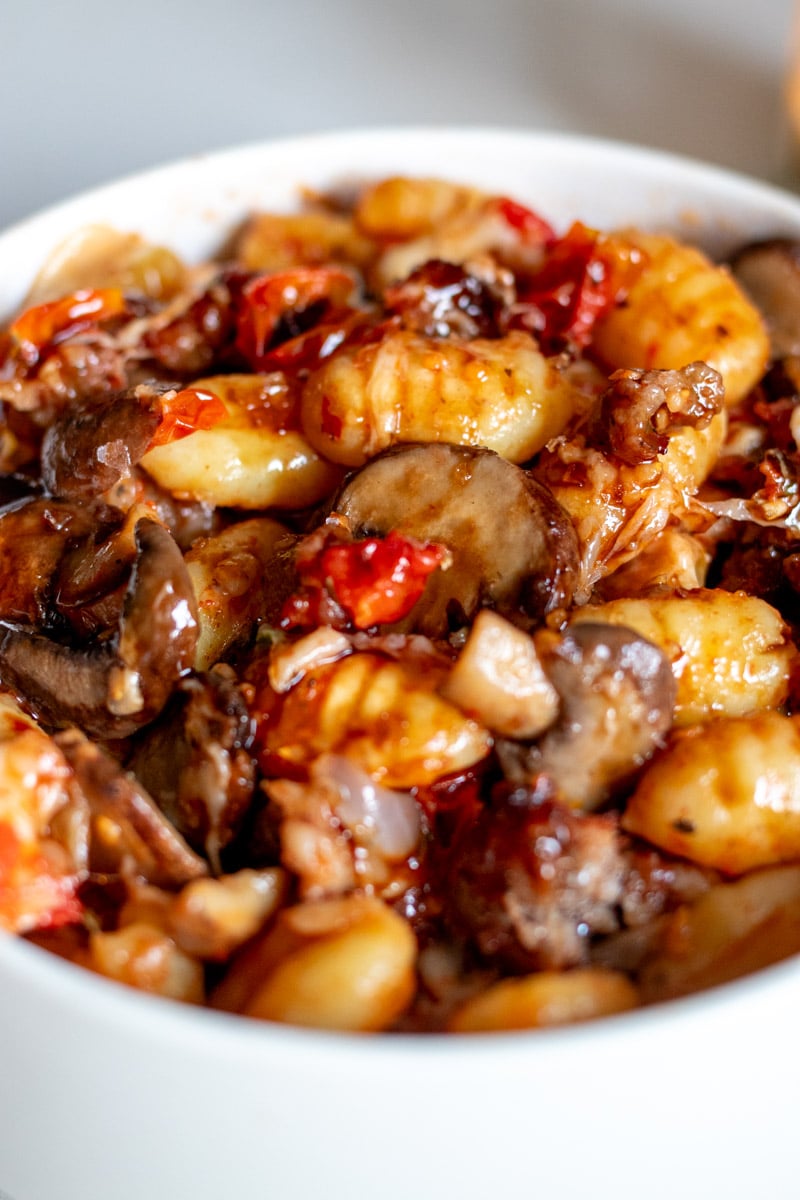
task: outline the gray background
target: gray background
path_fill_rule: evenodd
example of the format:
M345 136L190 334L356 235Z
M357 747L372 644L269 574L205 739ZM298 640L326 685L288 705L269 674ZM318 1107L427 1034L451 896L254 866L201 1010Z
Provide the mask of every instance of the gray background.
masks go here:
M291 133L383 124L497 124L593 133L668 148L778 181L789 179L790 162L781 99L792 13L792 0L669 0L403 0L384 6L377 0L267 0L142 0L116 4L111 0L0 0L0 227L95 183L200 151Z

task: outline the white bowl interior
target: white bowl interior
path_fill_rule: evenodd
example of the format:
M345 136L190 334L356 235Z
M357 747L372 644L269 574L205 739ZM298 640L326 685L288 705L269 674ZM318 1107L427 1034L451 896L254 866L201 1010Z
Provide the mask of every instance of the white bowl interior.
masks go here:
M794 997L800 989L800 959L701 996L587 1026L542 1034L441 1038L342 1037L264 1025L152 1000L90 976L10 937L0 939L0 1189L16 1200L167 1197L208 1200L213 1196L349 1197L368 1187L389 1200L410 1195L420 1180L421 1194L480 1198L523 1191L570 1200L599 1182L621 1197L664 1196L714 1163L713 1194L744 1198L772 1185L781 1195L788 1148L792 1145L796 1066L786 1044L794 1042ZM487 130L409 130L333 134L248 147L172 165L77 197L0 235L0 313L18 305L47 254L78 227L98 221L143 233L196 262L217 250L231 230L254 208L295 208L301 187L323 188L394 173L428 174L477 184L530 204L561 229L577 218L602 228L630 224L672 229L718 253L759 236L800 233L800 201L775 190L699 164L640 149L578 138ZM663 1162L672 1151L681 1156L680 1171ZM761 1124L762 1098L771 1111L769 1129ZM753 1147L753 1126L762 1128L762 1143Z

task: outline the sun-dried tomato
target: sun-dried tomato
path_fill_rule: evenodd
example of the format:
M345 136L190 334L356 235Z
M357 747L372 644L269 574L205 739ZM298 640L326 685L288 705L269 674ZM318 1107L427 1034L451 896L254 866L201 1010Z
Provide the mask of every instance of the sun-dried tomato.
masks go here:
M563 237L552 243L541 270L519 284L519 304L513 322L536 333L545 352L559 351L568 345L581 350L589 344L596 321L624 295L630 263L603 235L579 222L575 222Z
M11 325L9 332L20 356L28 367L33 367L48 350L66 340L106 320L123 314L127 308L124 296L119 288L85 289L72 292L56 300L34 306L24 311Z
M343 541L337 531L331 530L327 539L310 557L298 556L297 566L302 588L285 603L281 624L285 628L321 623L366 629L400 620L409 613L423 593L429 575L448 560L449 551L438 543L423 543L392 530L385 538L370 537L354 542Z
M348 301L354 289L354 278L342 269L331 267L304 267L252 278L242 289L240 310L237 319L236 347L255 371L274 369L276 362L274 355L276 345L302 336L330 319L333 312L339 318L350 312Z
M497 209L506 222L521 234L526 242L548 244L553 243L556 239L555 232L548 222L534 211L507 197L501 197L496 202Z
M226 417L227 410L222 400L214 393L205 389L187 388L174 393L167 393L160 398L161 420L150 443L149 449L179 440L198 430L209 430Z

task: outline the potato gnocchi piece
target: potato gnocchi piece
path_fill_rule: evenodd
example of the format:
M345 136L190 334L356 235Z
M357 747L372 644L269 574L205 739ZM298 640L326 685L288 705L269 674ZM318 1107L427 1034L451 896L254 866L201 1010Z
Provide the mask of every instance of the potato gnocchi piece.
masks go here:
M374 240L396 242L414 239L430 233L444 222L466 212L473 212L485 202L486 194L478 190L435 178L393 176L381 180L364 188L357 200L354 212L355 225L365 235Z
M690 725L717 715L740 716L764 708L777 708L786 699L792 669L798 657L789 630L778 611L761 599L743 592L730 593L721 589L699 589L691 593L639 598L621 598L576 610L572 622L605 622L632 628L664 651L672 666L677 685L675 720L678 725Z
M487 990L468 1000L455 1011L448 1024L448 1031L459 1033L497 1032L541 1028L578 1022L628 1011L638 1005L637 989L623 973L597 968L585 968L568 972L544 971L524 977L505 979L490 986Z
M638 983L643 1004L690 994L744 976L800 951L800 867L790 865L757 870L741 879L716 885L691 906L683 906L668 918L659 950L638 974Z
M257 621L275 618L289 586L282 574L278 552L281 542L291 538L285 526L269 518L253 518L228 527L219 534L196 541L184 558L197 601L199 630L194 666L196 671L204 671L223 659L231 647L246 639Z
M800 719L769 710L746 717L728 717L677 732L668 748L649 765L627 804L621 826L667 852L732 875L800 858Z
M444 442L490 448L516 464L526 461L564 428L573 416L587 407L593 387L541 354L531 336L518 330L498 339L437 339L402 329L375 343L340 351L313 373L302 391L301 410L304 433L317 452L334 462L350 467L359 466L384 449L401 442Z
M408 1006L415 990L416 939L407 922L381 901L367 896L353 896L343 900L313 902L281 912L275 929L262 950L262 967L274 955L276 960L250 996L243 1011L253 1017L303 1026L357 1032L375 1032L390 1027Z
M220 506L254 510L271 508L300 509L317 503L335 487L341 475L329 462L323 461L297 426L293 400L281 375L231 375L200 379L192 387L212 392L222 400L229 415L209 430L197 430L185 438L152 448L141 460L141 466L168 492L181 499L191 499Z
M351 217L328 211L310 211L297 214L258 213L248 221L236 244L235 258L249 270L263 272L277 272L300 266L319 266L331 263L345 263L363 267L376 252L373 242L358 231Z
M680 368L699 359L720 371L725 384L727 404L734 405L750 391L764 373L770 354L768 334L761 316L725 267L716 266L699 250L667 236L631 231L626 236L645 256L641 273L631 286L624 304L613 309L596 323L592 347L609 368Z
M157 926L142 921L132 923L114 931L95 931L90 936L88 966L105 977L155 995L188 1003L202 1004L205 996L203 969L199 961L178 948L174 940Z
M189 272L179 258L168 248L150 244L138 234L120 231L99 223L78 229L57 246L39 272L26 299L26 305L42 304L80 289L120 288L125 292L139 293L155 300L170 300L189 284Z
M224 961L237 949L257 933L285 900L288 890L286 874L279 868L267 868L262 870L245 869L215 878L206 878L190 881L170 903L166 913L166 928L183 952L204 960Z
M362 651L306 674L283 698L279 717L267 726L267 748L288 764L308 764L317 756L327 753L342 755L357 763L376 781L390 788L403 789L428 784L440 777L475 764L487 755L493 743L488 731L434 691L446 673L439 665L417 666L390 661L372 653Z

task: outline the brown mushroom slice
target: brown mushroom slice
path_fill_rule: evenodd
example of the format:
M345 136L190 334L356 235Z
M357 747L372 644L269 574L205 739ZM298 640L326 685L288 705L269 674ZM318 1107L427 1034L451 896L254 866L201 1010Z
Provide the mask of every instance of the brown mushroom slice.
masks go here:
M122 769L119 763L75 728L55 736L55 741L71 766L89 807L91 824L90 843L90 867L94 872L115 873L126 865L132 865L148 882L161 886L178 886L208 873L207 863L193 852L133 776Z
M193 675L180 682L172 700L159 721L141 733L128 764L176 828L193 847L203 850L216 869L219 865L219 855L238 833L253 796L255 785L255 765L248 751L253 737L252 722L240 687L228 673L219 669L200 677Z
M423 541L443 542L452 552L452 565L446 570L437 570L429 579L424 593L402 627L436 637L468 622L480 607L492 607L519 626L531 627L549 611L570 603L578 571L577 537L569 519L548 490L523 471L491 450L443 443L396 446L374 459L349 479L334 501L333 508L347 520L355 537L385 534L394 529Z
M561 636L547 631L537 635L537 650L547 675L559 694L561 705L559 719L536 744L499 742L498 752L506 777L514 783L528 784L544 773L555 782L560 800L576 810L593 811L614 795L653 753L672 724L676 685L665 653L631 629L589 622L574 626Z
M198 629L196 600L182 555L167 529L144 517L135 526L137 557L125 597L122 618L116 631L105 640L79 647L65 645L25 628L0 622L0 680L5 688L18 694L38 717L53 728L75 724L91 735L102 738L125 738L155 718L164 706L178 678L193 665Z
M149 402L166 390L143 387L97 404L67 409L48 429L42 445L41 464L43 482L51 495L70 500L89 501L106 492L128 475L147 450L161 419L159 407Z
M769 333L773 360L800 354L800 241L787 238L772 238L747 245L737 252L731 264L734 275L764 317Z
M80 506L34 496L11 505L0 513L0 621L37 624L45 622L51 616L50 607L53 578L64 555L66 545L79 543L98 533L98 527L102 522L102 514Z

